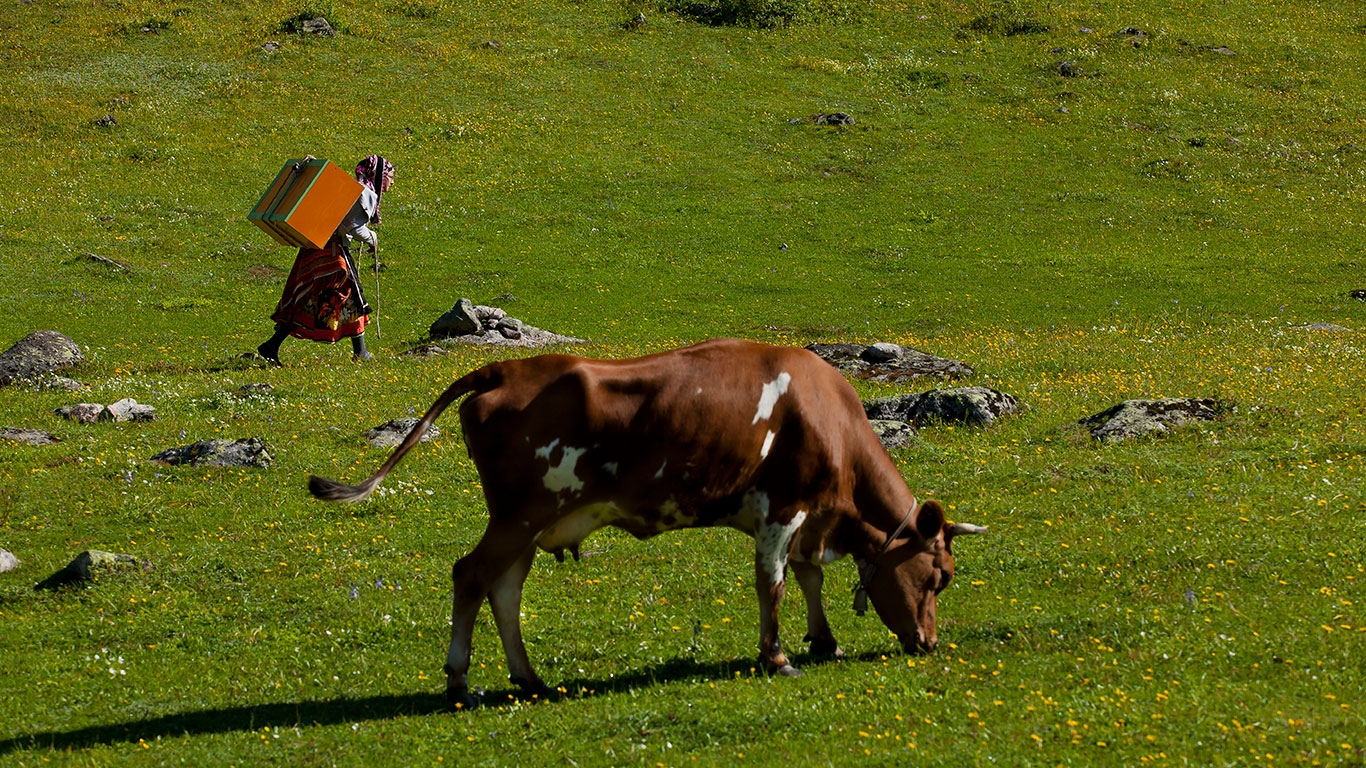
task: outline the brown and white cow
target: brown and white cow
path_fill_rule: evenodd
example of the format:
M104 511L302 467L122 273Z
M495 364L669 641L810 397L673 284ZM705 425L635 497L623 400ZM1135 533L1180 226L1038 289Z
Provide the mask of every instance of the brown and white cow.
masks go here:
M728 526L754 536L756 585L760 607L760 660L769 672L797 675L780 647L778 614L790 563L808 606L807 636L813 655L840 654L821 602L822 567L846 555L852 556L876 611L908 652L932 650L936 644L936 596L953 578L953 536L985 530L968 524L947 525L942 506L934 500L919 505L871 428L857 394L836 369L806 350L724 339L634 359L594 360L558 354L492 363L458 379L435 402L383 466L358 487L312 476L309 490L321 500L356 501L367 497L450 403L469 393L459 410L465 438L479 473L490 514L487 529L473 551L455 563L452 632L447 664L447 695L454 704L472 705L467 683L472 633L478 610L487 597L507 656L511 681L533 693L548 690L529 663L518 622L522 590L537 548L562 556L598 528L613 525L642 538L685 527Z

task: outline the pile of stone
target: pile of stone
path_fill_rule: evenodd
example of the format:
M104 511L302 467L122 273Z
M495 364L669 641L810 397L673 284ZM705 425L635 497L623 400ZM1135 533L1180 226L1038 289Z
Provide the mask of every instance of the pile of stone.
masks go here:
M131 421L152 421L156 419L156 412L153 406L137 403L133 398L124 398L108 405L93 403L79 403L75 405L57 408L53 411L64 418L82 423L94 423L98 421L126 422Z
M805 347L850 377L861 379L896 383L926 377L950 380L971 376L974 372L971 367L960 361L935 356L907 347L890 343L876 343L868 346L848 343L812 344Z
M469 298L460 298L451 309L431 324L429 334L433 340L451 340L466 344L515 347L538 347L556 344L568 344L583 343L582 339L562 335L534 327L508 315L506 311L500 308L486 305L475 305ZM438 353L430 344L411 350L413 354L429 355Z
M1093 438L1107 442L1115 442L1141 436L1162 434L1197 421L1211 421L1221 417L1228 407L1213 398L1164 398L1160 399L1137 399L1124 401L1102 412L1079 420L1078 426L1088 430Z
M864 403L865 412L870 419L899 421L914 425L921 425L932 422L965 424L984 427L993 425L1002 416L1018 413L1020 409L1017 398L990 388L976 386L936 389L924 392L873 399Z
M251 467L264 468L270 466L274 459L263 440L258 437L237 440L217 439L201 441L188 445L167 449L150 457L151 461L171 465L184 465L226 467Z

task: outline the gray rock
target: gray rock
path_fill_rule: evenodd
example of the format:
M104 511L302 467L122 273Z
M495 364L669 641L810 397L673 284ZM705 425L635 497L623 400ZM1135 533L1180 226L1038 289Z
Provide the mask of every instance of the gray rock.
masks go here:
M22 564L12 553L0 547L0 573L9 572L17 569Z
M116 572L131 570L140 566L146 569L147 563L141 563L131 555L117 554L95 550L89 550L79 554L66 566L34 586L37 590L54 589L73 584L88 582Z
M892 344L879 343L869 346L844 343L829 344L812 344L805 347L850 377L861 379L895 383L926 377L950 380L972 375L974 371L971 367L960 361L938 357L910 348ZM869 357L884 358L891 349L899 350L897 356L881 362L870 362Z
M87 424L94 423L99 420L106 407L97 403L77 403L79 404L54 409L54 413L67 419Z
M498 307L485 305L474 305L473 310L475 315L478 320L487 327L495 327L498 321L502 320L507 317L506 311Z
M835 125L842 126L855 124L855 120L851 115L841 112L827 113L814 115L812 119L815 124L820 125Z
M874 364L888 363L899 359L903 356L905 349L899 345L882 342L878 342L867 347L860 353L860 358L866 362Z
M117 422L136 421L151 421L156 419L155 408L149 405L140 404L131 398L124 398L105 407L100 415L100 420Z
M1151 400L1139 399L1124 401L1100 413L1082 419L1077 423L1098 440L1114 442L1145 435L1161 434L1196 421L1209 421L1220 417L1225 409L1218 401L1211 398L1167 398Z
M888 419L870 419L870 424L883 446L889 450L905 447L913 443L917 433L912 425L904 421Z
M253 396L265 396L272 395L275 389L274 386L268 383L250 383L239 386L236 392L240 395L248 397Z
M1350 333L1354 332L1352 329L1335 324L1319 322L1320 323L1312 323L1297 327L1302 330L1341 333Z
M335 30L325 17L317 17L302 22L301 27L302 32L309 34L313 34L325 36L333 36L336 34Z
M429 335L434 338L443 338L458 337L477 333L482 331L482 322L475 312L473 303L467 298L460 298L451 310L442 315L429 328Z
M392 420L366 431L364 435L367 441L371 446L379 448L390 448L395 447L403 441L419 423L420 419L415 417L405 417ZM429 442L439 437L441 433L437 425L433 424L427 427L420 439L421 442Z
M61 441L49 432L41 430L25 428L3 427L0 431L0 439L36 446L50 445Z
M904 421L918 426L933 421L991 426L998 418L1019 412L1018 402L1013 396L985 387L961 387L931 390L921 393L874 399L863 403L868 418Z
M587 342L583 339L554 333L523 323L520 329L521 337L516 339L510 338L501 333L488 333L480 335L468 335L455 338L452 342L469 345L516 348L534 348L555 345L581 344Z
M504 338L511 340L520 340L523 336L522 332L523 324L515 318L505 317L497 321L495 328Z
M911 411L912 423L922 423L928 420L936 420L944 422L963 422L990 427L998 417L1019 413L1019 402L1012 396L990 388L977 386L932 390L923 394Z
M8 385L16 380L31 379L76 365L84 360L81 350L69 337L55 331L37 331L26 336L0 355L0 385Z
M1077 77L1080 73L1080 69L1074 61L1069 60L1058 63L1056 68L1059 74L1063 77Z
M263 440L256 437L236 440L218 439L201 441L188 445L168 449L149 458L153 461L171 465L219 466L268 467L273 462L273 458Z

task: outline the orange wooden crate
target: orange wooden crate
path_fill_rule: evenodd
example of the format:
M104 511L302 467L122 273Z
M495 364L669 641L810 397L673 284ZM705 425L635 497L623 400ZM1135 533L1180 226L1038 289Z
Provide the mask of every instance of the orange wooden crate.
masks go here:
M336 165L325 159L288 160L247 218L272 236L278 242L286 246L324 248L332 234L361 194L363 186Z

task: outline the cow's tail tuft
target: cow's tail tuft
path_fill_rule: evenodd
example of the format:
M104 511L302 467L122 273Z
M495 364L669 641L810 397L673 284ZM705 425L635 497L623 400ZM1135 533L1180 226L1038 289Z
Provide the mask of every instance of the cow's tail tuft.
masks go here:
M374 477L357 486L352 486L333 480L313 475L309 478L308 486L310 493L315 497L321 500L333 502L356 502L368 498L378 484L378 479Z
M320 500L332 502L356 502L368 498L383 479L420 440L425 431L450 404L463 395L475 389L477 371L463 377L452 384L432 405L378 471L359 485L351 486L334 480L310 475L309 484L310 493Z

